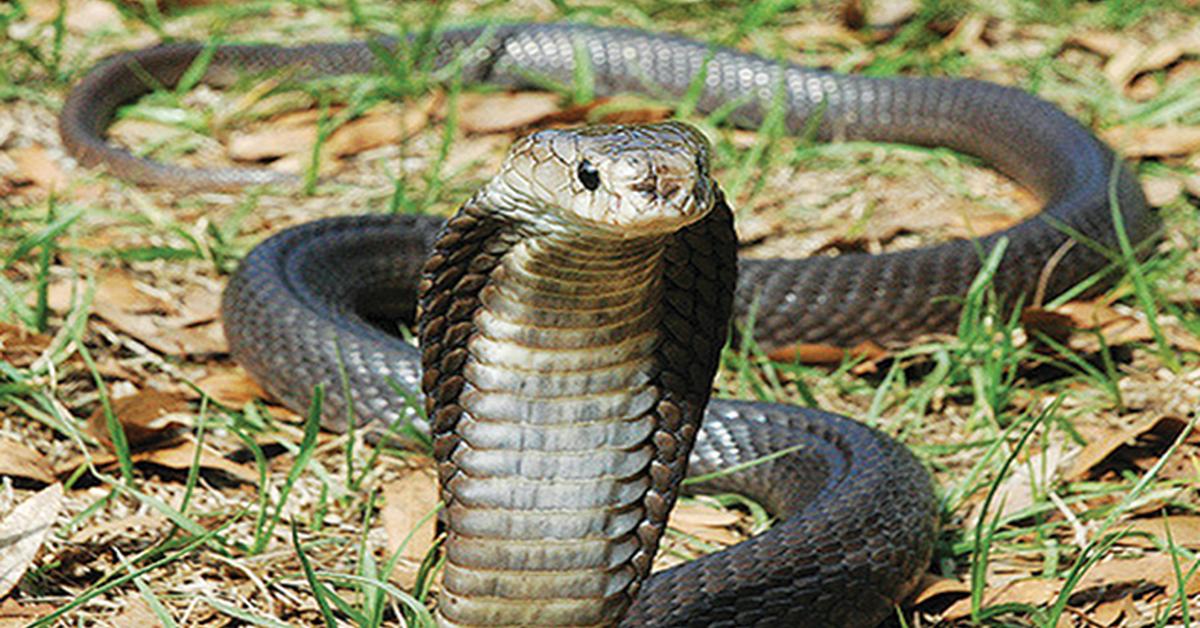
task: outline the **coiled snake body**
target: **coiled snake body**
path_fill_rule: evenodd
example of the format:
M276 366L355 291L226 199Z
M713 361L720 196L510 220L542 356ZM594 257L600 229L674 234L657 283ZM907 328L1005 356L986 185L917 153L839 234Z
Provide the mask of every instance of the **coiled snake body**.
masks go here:
M931 554L936 510L927 474L905 449L880 433L842 417L781 405L707 399L730 311L744 320L753 305L755 338L768 348L798 341L840 344L893 340L953 325L962 295L1001 236L1009 242L993 286L1007 300L1057 294L1107 266L1106 251L1118 247L1109 193L1131 242L1143 242L1158 229L1133 176L1100 141L1054 106L1014 89L968 80L862 78L828 74L671 36L567 24L518 24L443 30L435 35L435 67L454 67L466 82L515 87L574 80L577 60L586 59L597 95L633 91L673 101L700 84L697 111L710 112L733 102L732 122L755 127L781 95L788 130L814 129L822 140L865 139L951 147L982 158L1041 196L1041 214L999 234L901 253L801 260L735 260L731 213L707 171L707 143L686 124L539 132L515 144L500 173L449 221L417 216L368 216L321 220L284 231L252 250L227 288L223 309L231 351L266 388L294 407L304 407L314 384L326 383L325 426L341 430L348 415L337 366L345 365L357 419L394 422L408 415L388 381L424 394L438 459L450 537L439 620L447 625L870 626L911 590ZM103 163L119 177L158 185L225 189L289 181L287 175L252 169L192 170L147 161L106 143L102 133L119 105L149 91L144 77L172 86L204 47L176 43L120 55L102 62L70 93L59 121L64 145L84 165ZM770 531L736 547L645 578L684 473L705 474L786 449L786 455L697 486L702 491L738 491L757 498L782 518ZM377 72L381 62L366 43L299 46L221 46L214 51L204 80L221 83L230 73L299 67L317 74ZM410 319L420 299L420 351L382 330L377 320Z

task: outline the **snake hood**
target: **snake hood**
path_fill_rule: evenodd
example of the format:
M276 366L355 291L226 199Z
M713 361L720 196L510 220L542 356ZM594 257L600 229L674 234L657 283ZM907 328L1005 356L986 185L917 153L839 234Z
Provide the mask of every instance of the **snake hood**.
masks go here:
M559 227L592 230L599 234L627 237L653 236L673 232L704 217L712 208L715 193L709 175L709 143L696 128L675 121L650 125L624 126L598 126L568 130L543 130L528 135L515 142L505 158L498 175L480 191L480 201L489 206L501 208L515 220L537 230Z

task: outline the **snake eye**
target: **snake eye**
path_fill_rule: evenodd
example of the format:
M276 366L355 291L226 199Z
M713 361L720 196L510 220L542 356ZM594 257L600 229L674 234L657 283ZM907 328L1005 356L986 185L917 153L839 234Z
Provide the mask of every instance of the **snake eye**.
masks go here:
M590 191L595 191L600 185L600 175L597 169L587 160L582 160L577 167L577 176L581 184Z

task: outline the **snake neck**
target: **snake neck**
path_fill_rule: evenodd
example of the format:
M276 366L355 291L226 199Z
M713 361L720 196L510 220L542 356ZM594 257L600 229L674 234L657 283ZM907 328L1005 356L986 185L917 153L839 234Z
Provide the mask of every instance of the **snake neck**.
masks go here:
M714 283L733 275L732 226L726 210L676 234L628 240L555 231L532 236L515 232L470 203L448 225L425 269L419 327L425 373L423 383L433 428L445 513L447 559L438 611L442 626L610 626L621 619L646 578L686 463L724 338L731 291ZM713 231L725 233L726 252L712 256L712 243L705 244L713 289L696 298L696 284L708 285L684 232L693 232L696 240L711 240Z

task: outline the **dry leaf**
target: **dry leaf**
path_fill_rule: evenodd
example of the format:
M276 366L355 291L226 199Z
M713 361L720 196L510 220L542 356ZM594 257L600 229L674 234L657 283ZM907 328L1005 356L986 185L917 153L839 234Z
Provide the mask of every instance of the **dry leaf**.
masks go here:
M875 28L894 29L910 19L915 15L919 7L919 2L915 0L849 0L843 4L841 13L843 21L847 26L857 29L866 27Z
M1139 459L1156 459L1174 441L1186 426L1186 422L1175 417L1159 416L1149 419L1131 428L1122 430L1108 430L1099 437L1092 440L1076 455L1070 470L1066 474L1066 480L1076 481L1088 478L1098 478L1111 469L1129 468Z
M145 463L178 471L185 471L191 468L196 456L196 443L190 440L183 440L167 447L138 452L131 455L131 461L136 464ZM202 448L199 459L199 465L202 470L213 470L220 471L235 479L248 484L257 484L260 475L255 470ZM91 463L101 470L108 470L116 466L118 462L116 455L108 451L97 451L90 454ZM55 471L58 476L70 474L89 461L82 453L56 466Z
M123 118L113 123L108 129L108 134L125 146L147 146L160 145L171 140L180 138L187 132L177 127L165 123L134 118Z
M1114 309L1111 304L1104 300L1095 300L1091 301L1072 301L1054 309L1055 313L1067 316L1075 328L1082 329L1099 329L1117 322L1129 320L1131 317Z
M659 122L669 119L674 111L671 107L642 105L636 108L628 108L603 111L600 116L598 122L606 124L645 124Z
M178 316L173 320L174 324L187 327L219 321L220 317L221 299L220 291L196 284L190 284L186 289L179 306Z
M136 450L173 441L180 436L181 428L187 427L191 423L182 418L181 414L190 414L190 405L181 397L148 388L136 394L111 401L110 405L113 413L121 425L131 449ZM88 417L87 432L109 449L114 448L108 431L105 408L101 405Z
M423 103L398 109L390 105L380 105L369 110L361 116L340 126L331 133L322 144L319 164L322 175L331 174L340 167L340 159L378 147L398 143L427 125L432 99ZM308 110L286 114L277 118L266 128L250 132L234 133L229 141L228 152L232 159L258 161L279 158L270 165L273 170L298 173L308 167L312 157L313 146L318 137L319 111Z
M1049 603L1059 594L1063 583L1059 580L1028 578L1011 581L997 587L991 587L984 591L983 606L994 606L1002 604L1026 604L1040 606ZM972 603L969 597L957 601L946 610L940 618L946 620L955 620L964 618L970 615Z
M727 546L735 544L743 540L744 536L733 529L742 519L741 515L712 503L698 499L679 501L671 512L668 521L668 527L706 542Z
M1134 605L1132 592L1129 592L1113 600L1107 600L1100 602L1086 617L1091 623L1103 626L1118 626L1122 620L1131 620L1142 617Z
M546 117L559 111L560 107L560 99L558 95L548 92L502 92L482 94L478 93L464 94L459 99L460 114L458 123L465 133L499 133L513 131L529 127Z
M445 175L450 176L469 170L476 165L487 161L492 158L501 156L511 141L508 137L500 135L483 135L481 136L472 136L455 143L454 149L448 156L442 166L442 171Z
M1084 31L1068 35L1067 44L1076 45L1106 57L1116 54L1128 41L1127 37L1111 31Z
M21 368L31 366L51 344L52 338L46 335L30 331L21 326L11 324L0 321L0 361L6 362L13 366Z
M294 153L310 151L318 136L318 130L314 122L314 126L286 126L274 125L264 129L245 133L234 133L229 139L227 153L231 159L242 161L258 161L277 158Z
M824 45L849 46L857 46L860 40L855 32L838 23L814 21L798 21L794 24L782 25L777 32L784 42L795 48L809 49Z
M48 603L23 603L11 598L0 602L0 628L23 628L31 624L37 619L56 610L56 606Z
M1074 590L1083 591L1093 588L1110 586L1118 584L1132 584L1142 582L1163 587L1168 596L1173 596L1177 590L1179 582L1176 576L1173 557L1167 554L1157 553L1132 559L1110 558L1095 565L1085 574ZM1184 588L1186 595L1190 596L1200 592L1200 571L1196 571L1187 579ZM1183 576L1187 576L1193 562L1182 556L1178 558Z
M23 478L47 484L52 484L56 482L52 467L44 457L38 452L17 441L6 439L0 439L0 476L7 476Z
M270 396L240 367L235 367L231 369L214 371L195 382L197 387L215 401L231 408L242 408L245 404L258 399L266 399Z
M52 160L45 148L39 145L34 145L11 149L6 152L16 165L23 179L47 191L53 191L60 190L66 187L68 179L57 163Z
M1103 70L1105 76L1117 89L1124 89L1131 79L1140 73L1163 68L1179 59L1182 55L1200 53L1200 27L1151 45L1144 44L1136 41L1127 41L1110 57Z
M1073 335L1076 330L1086 330L1099 331L1107 346L1118 346L1140 342L1150 342L1155 340L1154 332L1146 319L1116 311L1112 305L1102 300L1071 302L1050 310L1039 308L1027 308L1022 312L1021 321L1027 331L1042 333L1059 342L1065 342L1075 351L1094 352L1100 348L1092 335ZM1161 320L1160 328L1169 343L1176 348L1186 351L1200 351L1200 339L1171 320Z
M1184 181L1185 188L1188 194L1194 197L1200 198L1200 174L1197 174L1187 177Z
M862 359L869 363L873 363L886 358L889 354L887 350L872 341L865 341L852 348L846 349L830 345L806 343L793 344L773 350L767 355L771 360L785 362L798 362L808 364L839 364L848 359Z
M927 612L934 607L943 607L951 601L955 601L971 594L971 588L969 584L955 579L924 573L914 592L908 599L908 603L912 606Z
M71 4L65 18L65 24L70 32L78 34L86 34L107 29L118 29L121 25L121 15L117 8L109 2L101 0L89 0Z
M133 455L132 460L136 463L148 463L179 471L185 471L191 468L196 458L196 445L194 441L186 440L170 447L151 450ZM249 484L257 484L260 478L259 474L255 469L238 463L205 449L201 449L199 459L200 469L216 470L221 471L242 482Z
M118 627L157 628L164 626L143 596L131 594L118 601L121 611L110 619L111 625Z
M63 489L61 484L54 483L31 496L16 506L0 523L0 599L5 597L15 588L26 571L32 564L54 524L62 505Z
M135 281L123 272L114 270L103 275L98 282L93 303L93 311L119 330L131 336L155 350L168 355L187 355L223 353L228 350L219 320L210 320L204 324L194 324L197 312L184 310Z
M384 503L380 517L387 536L387 545L389 556L402 547L401 558L402 568L392 574L399 577L397 583L406 588L414 585L417 568L433 545L436 534L436 517L430 515L436 508L440 499L435 475L428 468L412 469L396 480L386 483L383 488Z
M419 123L408 121L399 113L395 113L366 115L339 127L329 138L323 149L339 157L357 154L376 147L398 143L423 125L425 120L421 118Z
M1200 151L1200 126L1157 127L1153 128L1121 126L1108 129L1102 133L1102 138L1123 155L1130 158L1171 156L1184 155Z
M1176 515L1149 519L1138 519L1121 528L1128 533L1118 542L1123 545L1150 548L1158 547L1151 537L1156 537L1161 545L1166 546L1169 538L1174 545L1191 549L1200 549L1200 515Z
M1148 203L1154 207L1162 207L1178 198L1184 191L1184 183L1181 179L1174 177L1155 177L1144 179L1142 186Z
M403 543L404 548L401 554L404 558L416 561L422 560L433 545L437 518L429 516L438 505L439 499L436 477L429 469L417 468L409 471L396 480L386 483L383 488L384 504L380 516L387 535L388 554L395 553Z

